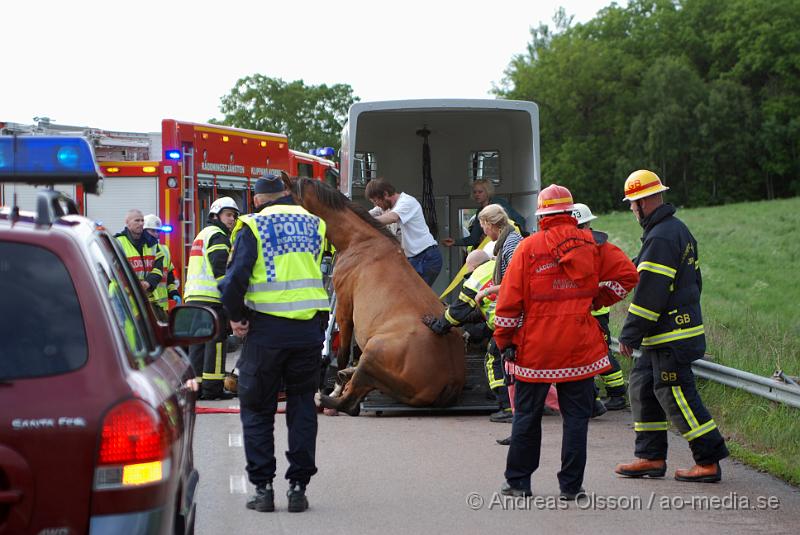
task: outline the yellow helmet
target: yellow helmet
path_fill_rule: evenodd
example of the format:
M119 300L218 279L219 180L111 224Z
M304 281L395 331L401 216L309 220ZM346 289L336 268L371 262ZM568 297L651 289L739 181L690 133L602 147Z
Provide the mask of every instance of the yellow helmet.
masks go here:
M624 188L625 196L623 201L635 201L670 189L663 185L659 177L654 173L648 170L637 170L630 174L626 180Z

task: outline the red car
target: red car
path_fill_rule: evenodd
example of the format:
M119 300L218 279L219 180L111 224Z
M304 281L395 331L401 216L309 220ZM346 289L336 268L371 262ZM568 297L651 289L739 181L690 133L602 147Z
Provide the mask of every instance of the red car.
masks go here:
M193 465L192 442L194 419L194 373L183 351L172 346L200 343L212 338L219 327L216 315L205 307L183 306L171 310L168 324L158 323L137 280L115 240L101 227L77 214L74 206L55 191L39 192L37 213L20 212L13 207L0 209L0 534L193 533L198 473ZM89 145L82 139L24 137L0 139L0 182L79 182L90 192L99 178Z

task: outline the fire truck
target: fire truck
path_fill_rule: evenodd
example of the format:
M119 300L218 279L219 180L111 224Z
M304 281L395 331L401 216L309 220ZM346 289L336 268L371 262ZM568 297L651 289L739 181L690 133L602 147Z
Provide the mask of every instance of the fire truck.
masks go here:
M132 208L159 215L164 226L163 241L169 247L178 275L182 281L194 237L205 224L210 204L221 196L233 197L244 213L252 210L252 192L255 181L264 174L285 172L291 176L302 176L325 180L334 185L338 184L338 171L335 163L317 154L309 154L289 149L287 136L280 134L166 119L162 121L161 132L147 133L117 132L85 127L57 125L44 118L36 126L0 122L0 134L33 135L81 135L91 142L104 177L103 194L98 196L86 194L80 185L67 185L55 187L73 197L82 214L101 223L112 233L123 230L126 212ZM8 184L0 192L0 202L11 203L13 194L17 196L17 205L32 210L36 194L34 187ZM333 155L333 149L327 148L316 152Z

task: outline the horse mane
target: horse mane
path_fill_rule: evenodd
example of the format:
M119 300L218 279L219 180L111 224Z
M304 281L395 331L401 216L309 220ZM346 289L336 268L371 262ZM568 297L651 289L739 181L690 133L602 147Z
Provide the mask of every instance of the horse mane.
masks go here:
M294 182L292 191L299 198L302 204L303 194L304 190L309 187L313 189L315 195L320 202L330 208L337 211L344 211L349 209L365 222L395 242L398 241L396 236L388 230L386 226L377 220L361 205L349 199L337 189L319 180L307 178L299 178Z

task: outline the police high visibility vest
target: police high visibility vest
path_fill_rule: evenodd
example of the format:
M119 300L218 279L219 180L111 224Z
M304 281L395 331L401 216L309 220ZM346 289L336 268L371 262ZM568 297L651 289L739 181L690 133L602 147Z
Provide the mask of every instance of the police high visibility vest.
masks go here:
M171 262L171 256L169 250L165 245L159 244L158 247L164 257L163 264L163 275L157 287L152 293L149 299L166 311L168 308L168 296L169 292L172 288L168 289L167 284L168 274L173 271L174 267Z
M326 222L297 205L270 205L258 213L241 216L238 222L249 227L256 239L258 246L258 252L245 297L245 305L256 312L297 320L309 320L319 312L330 310L328 295L323 286L320 265L326 228ZM231 241L241 227L237 226Z
M188 265L184 294L184 301L192 301L197 300L217 303L221 303L221 293L217 286L218 281L215 277L208 256L217 247L225 248L221 245L209 248L209 240L217 234L225 232L216 225L209 225L200 231L193 242Z
M157 258L161 255L157 244L152 246L144 243L141 254L126 235L122 235L115 237L121 246L128 261L137 277L142 282L150 272L161 274L163 273L154 270L153 267Z
M490 260L481 265L473 271L472 275L464 282L464 287L472 290L477 294L479 291L492 285L493 283L492 278L494 273L496 261ZM477 303L490 329L494 330L495 324L495 315L496 297L487 296ZM459 299L462 299L460 294Z

